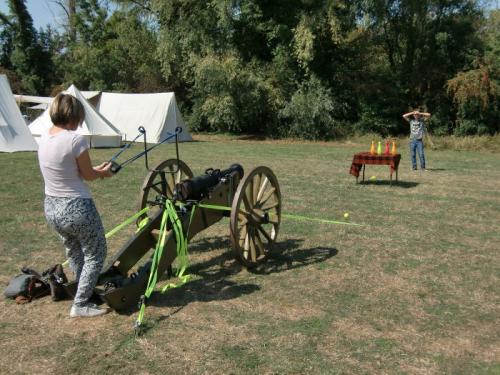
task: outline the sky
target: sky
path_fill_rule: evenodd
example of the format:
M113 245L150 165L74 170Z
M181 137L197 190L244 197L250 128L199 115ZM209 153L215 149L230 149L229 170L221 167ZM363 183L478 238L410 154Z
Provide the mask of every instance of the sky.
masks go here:
M27 9L32 17L35 29L44 28L49 24L54 28L59 28L62 24L61 20L64 13L60 7L52 0L26 0ZM7 0L0 0L0 11L5 14L9 13L8 2Z

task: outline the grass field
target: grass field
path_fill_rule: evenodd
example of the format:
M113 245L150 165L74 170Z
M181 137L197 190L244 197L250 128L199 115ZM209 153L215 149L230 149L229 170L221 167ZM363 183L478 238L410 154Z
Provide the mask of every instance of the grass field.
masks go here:
M100 318L88 320L69 319L70 301L52 302L48 296L23 306L2 298L0 305L0 374L48 373L189 374L403 374L500 374L500 159L498 153L427 150L429 172L411 172L406 144L401 144L400 184L390 187L388 166L367 166L367 176L377 175L377 180L359 186L348 173L353 152L365 150L369 144L260 142L218 138L201 138L196 142L181 145L181 157L198 175L209 167L224 168L237 161L247 169L264 164L276 172L281 188L284 212L312 217L342 220L343 212L350 212L350 221L366 225L362 227L323 224L283 219L277 246L268 262L253 273L241 268L232 256L229 240L229 223L226 219L194 238L189 248L193 281L165 294L156 293L145 314L149 329L141 338L135 338L132 329L135 316L112 313ZM41 271L64 259L61 243L45 222L43 211L43 185L34 153L0 154L0 284L4 285L24 264ZM146 173L142 161L137 161L112 178L90 184L106 229L111 228L136 211L139 190ZM151 154L152 164L173 156L173 147L165 146ZM109 241L110 254L117 250L132 229ZM117 150L92 150L95 162L105 160Z

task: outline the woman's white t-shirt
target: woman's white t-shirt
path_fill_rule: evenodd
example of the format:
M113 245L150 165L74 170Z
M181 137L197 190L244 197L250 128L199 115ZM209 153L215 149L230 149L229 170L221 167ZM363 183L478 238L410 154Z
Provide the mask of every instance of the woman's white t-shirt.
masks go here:
M91 198L90 189L84 181L80 174L76 159L83 152L89 148L88 143L83 136L73 131L63 130L51 136L48 131L41 135L38 152L39 165L45 182L45 194L50 196L59 197L70 197Z

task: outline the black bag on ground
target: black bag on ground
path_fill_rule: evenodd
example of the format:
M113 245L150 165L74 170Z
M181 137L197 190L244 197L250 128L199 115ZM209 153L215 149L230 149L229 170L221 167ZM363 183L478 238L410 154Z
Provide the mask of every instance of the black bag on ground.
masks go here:
M12 278L4 292L5 297L15 299L17 303L21 304L31 302L33 299L42 297L50 293L54 301L60 300L66 297L66 293L62 285L67 282L67 278L64 272L61 264L57 264L42 273L42 275L32 269L25 267L21 269L22 274L20 274Z
M22 271L23 273L14 277L10 280L9 284L3 294L8 298L12 298L16 300L16 302L21 304L31 302L32 299L41 297L50 294L50 286L42 279L40 275L31 269L23 268Z

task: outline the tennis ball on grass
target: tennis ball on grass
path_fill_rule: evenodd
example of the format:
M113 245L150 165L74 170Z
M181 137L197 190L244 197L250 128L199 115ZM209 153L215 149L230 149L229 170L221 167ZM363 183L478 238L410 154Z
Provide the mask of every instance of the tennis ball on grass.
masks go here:
M349 213L347 212L345 212L343 216L344 216L345 219L348 219L349 217Z
M376 181L377 177L376 176L372 176L371 175L370 180L375 181Z

